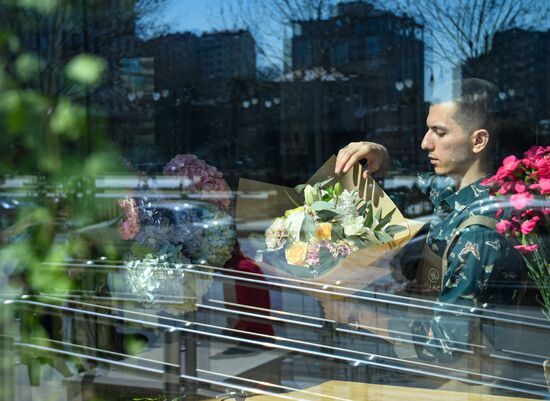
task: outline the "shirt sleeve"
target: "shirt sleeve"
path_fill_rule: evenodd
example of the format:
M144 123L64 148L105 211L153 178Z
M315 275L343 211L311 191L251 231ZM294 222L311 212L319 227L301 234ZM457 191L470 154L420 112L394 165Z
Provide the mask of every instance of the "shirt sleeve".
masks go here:
M510 245L506 240L497 233L484 227L477 226L466 228L448 254L448 267L429 328L428 338L424 351L441 362L452 362L460 358L463 353L459 351L469 349L472 336L479 322L475 316L468 316L472 307L480 307L486 303L490 305L503 304L512 304L517 301L524 277L520 255Z

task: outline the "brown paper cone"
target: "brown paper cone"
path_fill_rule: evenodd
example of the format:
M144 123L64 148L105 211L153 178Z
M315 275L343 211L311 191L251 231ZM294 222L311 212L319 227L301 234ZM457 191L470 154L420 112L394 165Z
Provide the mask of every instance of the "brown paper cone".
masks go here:
M390 198L372 178L363 179L363 166L357 165L343 176L335 177L330 184L340 183L343 187L349 191L356 189L361 197L366 201L372 201L376 213L380 208L384 216L396 207L390 223L404 226L408 229L397 234L391 243L380 245L373 245L359 250L351 254L327 272L315 278L299 279L307 282L332 286L345 287L349 290L333 289L339 292L350 292L365 287L374 281L390 272L389 261L401 247L405 245L420 229L424 225L419 222L405 218ZM264 220L271 220L284 215L285 211L303 204L303 199L291 188L244 179L240 179L236 212L237 222L244 222ZM331 156L306 183L311 184L325 180L334 175L336 156ZM288 279L296 278L292 275L276 267L260 261L259 265L265 274ZM256 255L247 255L254 259Z

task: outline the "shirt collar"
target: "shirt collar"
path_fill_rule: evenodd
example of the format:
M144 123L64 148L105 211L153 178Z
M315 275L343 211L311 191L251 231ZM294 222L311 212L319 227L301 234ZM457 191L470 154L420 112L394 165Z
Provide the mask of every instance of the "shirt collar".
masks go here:
M489 177L491 175L488 175L461 189L453 193L445 198L444 201L453 210L460 212L463 210L474 201L479 198L486 195L489 191L489 187L481 185L481 181L485 178Z

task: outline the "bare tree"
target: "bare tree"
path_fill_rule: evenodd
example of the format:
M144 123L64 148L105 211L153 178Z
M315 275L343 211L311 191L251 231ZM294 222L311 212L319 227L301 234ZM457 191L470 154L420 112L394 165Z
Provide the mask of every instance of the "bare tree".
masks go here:
M516 27L530 29L548 27L550 6L550 2L537 0L393 0L385 6L413 16L424 27L427 40L427 48L431 49L435 57L442 57L447 61L457 66L466 60L478 57L489 49L491 39L497 32Z
M262 63L268 70L281 69L285 62L282 48L278 47L283 45L285 39L289 39L289 32L292 28L292 21L319 21L326 18L330 15L330 8L336 4L336 0L275 0L267 2L262 0L243 0L237 3L225 1L220 8L220 22L222 26L229 27L240 26L251 31L256 39L258 55L262 58ZM318 53L322 55L331 44L332 38L328 37L318 41Z

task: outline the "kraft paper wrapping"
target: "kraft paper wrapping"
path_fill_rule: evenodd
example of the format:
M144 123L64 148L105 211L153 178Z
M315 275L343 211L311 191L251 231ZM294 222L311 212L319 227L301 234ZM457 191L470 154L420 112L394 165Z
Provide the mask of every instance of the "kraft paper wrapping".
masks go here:
M306 283L326 285L339 287L324 289L345 293L352 293L359 289L364 288L386 274L390 273L390 268L388 263L398 250L406 244L421 228L423 223L408 219L397 209L394 213L390 223L404 226L408 229L397 234L392 242L381 245L374 245L363 248L349 255L328 271L316 277L299 278ZM267 221L268 226L276 218L284 215L285 211L296 207L289 198L290 195L299 205L303 204L303 198L292 188L240 178L239 185L236 212L237 222ZM333 185L338 182L349 191L357 189L360 196L367 201L372 200L375 212L380 208L384 216L397 206L372 178L363 179L363 167L358 164L346 174L334 178L328 185ZM311 184L325 180L334 175L336 157L332 156L306 183ZM265 274L290 279L297 279L292 274L260 260L253 254L246 254L256 261ZM333 295L325 295L332 299L338 298ZM316 294L318 298L326 298L321 294ZM241 232L238 237L242 238Z

